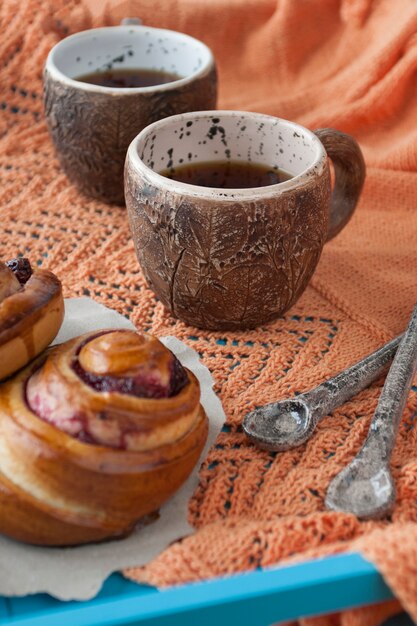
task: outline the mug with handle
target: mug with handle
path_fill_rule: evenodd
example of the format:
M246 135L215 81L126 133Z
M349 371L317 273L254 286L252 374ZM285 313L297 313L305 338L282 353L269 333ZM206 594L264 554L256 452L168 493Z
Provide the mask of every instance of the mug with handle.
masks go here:
M173 315L193 326L216 330L232 330L252 328L271 321L282 315L301 295L315 270L324 244L344 227L355 210L365 178L365 163L357 142L350 136L333 129L321 129L313 132L293 122L257 113L233 111L205 111L173 116L157 122L144 129L130 144L125 165L125 194L131 229L138 259L150 287ZM203 187L175 180L176 169L188 163L204 163L246 161L284 170L292 176L284 182L255 188L233 189ZM335 185L332 193L328 157L332 160L335 172ZM170 177L160 174L168 168Z

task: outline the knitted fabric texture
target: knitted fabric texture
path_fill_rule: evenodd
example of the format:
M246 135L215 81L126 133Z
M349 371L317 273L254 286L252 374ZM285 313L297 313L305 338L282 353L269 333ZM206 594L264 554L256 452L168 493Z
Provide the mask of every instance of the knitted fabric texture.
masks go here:
M215 0L164 0L155 12L154 0L98 2L94 0L0 0L0 88L0 199L2 210L2 258L23 254L39 265L54 270L63 281L66 296L88 295L130 317L137 327L158 335L174 334L196 349L212 372L227 415L226 424L202 466L199 486L190 503L189 517L197 532L169 547L149 565L126 572L133 579L163 586L343 551L358 550L375 563L405 609L417 620L417 428L417 381L410 394L391 463L399 499L391 516L378 522L360 522L352 515L325 512L323 498L330 479L352 459L364 440L384 381L379 381L324 419L309 442L296 450L275 454L258 450L247 441L241 430L242 415L258 405L305 391L358 360L404 330L417 297L416 248L417 224L417 6L414 0L324 0ZM122 17L139 15L146 24L184 31L205 41L213 50L219 65L220 107L260 111L296 121L312 129L329 125L354 135L362 146L369 170L357 213L339 236L325 247L317 271L303 296L289 312L274 323L250 332L216 333L193 329L172 318L149 290L136 260L124 209L85 198L68 182L55 157L42 114L42 67L49 49L65 35L90 27L118 23ZM320 624L371 625L400 608L396 601L319 620Z

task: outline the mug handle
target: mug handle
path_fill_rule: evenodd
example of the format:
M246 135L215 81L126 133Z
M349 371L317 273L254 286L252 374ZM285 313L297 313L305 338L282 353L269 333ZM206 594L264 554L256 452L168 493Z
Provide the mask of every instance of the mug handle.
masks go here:
M328 232L326 241L330 240L340 232L350 219L356 207L365 180L366 168L362 152L356 140L349 135L331 128L315 129L314 134L319 138L333 164L335 173L335 183L331 198Z

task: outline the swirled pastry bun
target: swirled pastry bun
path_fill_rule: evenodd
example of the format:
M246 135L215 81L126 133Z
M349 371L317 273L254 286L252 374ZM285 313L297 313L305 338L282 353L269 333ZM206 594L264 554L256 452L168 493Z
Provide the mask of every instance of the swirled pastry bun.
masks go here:
M26 542L44 545L71 545L123 536L131 532L137 522L158 509L188 477L201 454L208 432L207 418L200 404L200 388L197 380L158 339L135 331L110 329L87 334L49 349L33 363L0 387L0 532Z

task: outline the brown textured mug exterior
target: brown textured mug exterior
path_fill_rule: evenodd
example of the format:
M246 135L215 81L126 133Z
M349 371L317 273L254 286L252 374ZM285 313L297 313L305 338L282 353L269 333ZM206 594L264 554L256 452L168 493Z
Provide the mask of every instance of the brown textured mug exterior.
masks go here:
M61 42L51 51L44 69L44 105L47 124L61 165L69 179L81 190L88 195L111 203L124 204L123 171L127 148L135 136L150 123L170 115L216 107L217 87L216 67L210 51L200 42L179 33L140 26L120 26L87 31L71 36ZM125 49L122 55L113 54L114 68L123 67L123 61L132 62L126 51L130 38L134 40L137 34L144 38L150 33L155 39L155 44L146 50L145 59L151 58L157 48L169 52L171 37L183 38L189 46L189 40L202 48L202 58L196 59L195 71L180 80L154 87L119 89L87 84L74 79L74 68L68 64L68 77L59 65L55 49L69 43L68 58L73 54L80 65L84 62L83 53L77 51L78 36L82 43L89 35L92 51L103 33L113 31ZM172 57L161 52L166 71L173 70ZM94 60L92 66L78 71L77 76L95 71L96 64L103 62ZM175 50L181 49L175 38L172 45ZM143 64L140 58L137 62L140 68Z
M340 223L340 216L343 211L343 225L353 212L363 183L364 173L363 158L355 141L349 138L354 146L351 163L346 155L340 157L349 171L356 162L361 175L346 187L351 191L348 207L331 204L330 172L327 156L322 144L313 133L296 124L257 114L219 111L183 115L160 122L145 130L130 146L126 162L125 191L131 229L138 259L149 285L166 307L177 317L190 325L216 330L232 330L252 328L272 321L288 310L304 291L317 265L324 243L336 233L333 223ZM280 184L256 189L234 190L204 188L177 182L159 175L157 161L160 152L162 166L165 147L180 163L188 149L175 144L174 153L169 145L170 132L178 121L180 127L197 128L194 145L201 146L202 154L193 154L197 161L207 161L207 145L220 138L214 147L220 158L233 158L233 146L238 140L240 157L245 156L245 148L253 161L271 158L271 167L280 155L287 154L287 169L295 168L295 177ZM333 142L337 142L338 132L327 130ZM154 167L147 166L151 152ZM208 120L210 124L199 131L200 126ZM233 124L239 129L233 138ZM243 132L248 133L247 141L242 140ZM337 180L335 191L341 195ZM173 172L176 164L171 158Z

